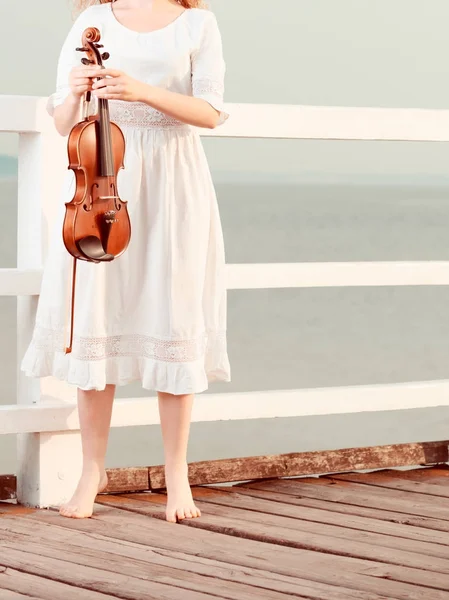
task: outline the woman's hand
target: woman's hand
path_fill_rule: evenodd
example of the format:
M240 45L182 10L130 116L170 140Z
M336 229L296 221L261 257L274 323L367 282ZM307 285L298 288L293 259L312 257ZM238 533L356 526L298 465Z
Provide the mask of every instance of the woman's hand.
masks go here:
M92 78L99 77L102 70L99 66L77 66L72 69L69 76L69 84L72 96L78 100L88 91L92 90L93 83Z
M101 72L102 79L95 82L92 87L94 95L98 98L102 98L110 100L119 100L131 102L140 102L145 95L145 89L148 88L147 84L139 81L118 70L104 69Z
M160 112L181 122L200 127L215 129L221 114L206 100L175 92L155 86L150 85L137 80L120 71L109 69L103 69L100 75L102 79L93 83L93 93L96 97L111 100L119 100L131 102L141 102Z

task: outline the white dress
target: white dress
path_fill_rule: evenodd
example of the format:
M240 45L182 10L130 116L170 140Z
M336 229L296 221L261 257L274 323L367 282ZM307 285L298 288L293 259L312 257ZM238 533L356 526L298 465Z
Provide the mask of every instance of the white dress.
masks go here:
M54 376L85 390L103 390L107 384L123 385L139 379L144 388L175 394L203 392L211 381L230 381L230 370L226 346L226 299L224 247L218 207L210 172L198 133L190 127L143 104L110 101L111 118L124 132L126 143L125 168L118 175L118 190L121 198L127 200L132 229L131 242L124 254L110 263L96 264L78 261L73 352L65 355L64 350L69 338L70 284L72 261L62 242L62 223L65 210L64 203L73 198L74 178L70 172L60 201L61 209L45 269L33 338L21 365L25 373L34 377ZM213 13L200 9L188 9L165 28L148 33L135 33L118 22L109 3L90 7L77 19L62 49L58 67L57 90L49 100L49 110L62 103L68 94L68 75L73 66L79 65L82 54L76 51L85 27L98 27L105 48L111 55L106 67L122 70L138 80L176 92L204 99L220 112L221 123L228 117L223 108L224 65L220 33Z

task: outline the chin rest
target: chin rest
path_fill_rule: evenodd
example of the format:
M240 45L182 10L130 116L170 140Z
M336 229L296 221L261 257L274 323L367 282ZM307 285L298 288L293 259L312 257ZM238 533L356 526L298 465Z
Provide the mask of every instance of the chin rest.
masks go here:
M87 236L77 241L77 245L79 249L86 259L94 262L111 261L114 259L114 256L105 252L101 241L98 237L91 235L93 236Z

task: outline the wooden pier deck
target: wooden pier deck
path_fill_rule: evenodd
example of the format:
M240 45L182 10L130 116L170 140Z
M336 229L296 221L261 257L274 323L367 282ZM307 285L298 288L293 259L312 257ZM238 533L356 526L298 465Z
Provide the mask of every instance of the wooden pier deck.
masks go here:
M449 600L449 468L442 466L409 471L388 470L367 474L357 473L308 478L266 480L230 487L198 487L193 491L204 516L200 519L176 525L163 521L164 495L154 493L141 493L99 496L94 518L80 521L61 518L55 511L27 509L7 502L0 503L0 599L95 600L114 598L133 600L200 600L207 598L238 600L285 600L289 597L318 600Z

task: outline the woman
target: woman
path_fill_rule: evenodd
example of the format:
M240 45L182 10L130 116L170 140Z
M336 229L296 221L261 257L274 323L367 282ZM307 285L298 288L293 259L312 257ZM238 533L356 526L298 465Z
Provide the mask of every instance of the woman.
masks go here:
M194 504L188 480L186 456L193 395L207 389L209 381L230 381L230 371L226 348L226 296L224 276L224 250L218 208L209 170L198 134L190 126L214 128L228 118L223 109L224 62L220 35L215 17L196 0L105 0L98 3L81 2L82 11L63 45L58 66L57 89L48 104L59 134L67 135L79 118L81 100L89 89L95 98L110 99L111 119L122 128L126 141L125 169L119 172L118 187L120 196L127 201L132 227L131 243L124 254L110 264L79 263L73 353L64 353L68 335L71 258L63 246L61 228L65 201L71 200L74 190L73 175L68 181L61 204L61 215L44 275L34 334L21 368L34 377L55 376L77 387L84 464L79 484L71 500L60 508L61 515L74 518L91 517L96 494L108 485L104 465L115 387L139 379L145 389L157 390L164 447L168 499L166 517L169 522L201 516ZM86 27L97 27L110 57L105 71L93 66L79 66L83 55L76 51Z

